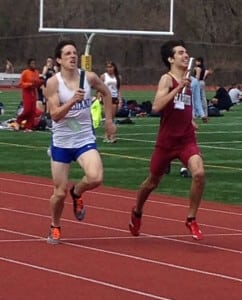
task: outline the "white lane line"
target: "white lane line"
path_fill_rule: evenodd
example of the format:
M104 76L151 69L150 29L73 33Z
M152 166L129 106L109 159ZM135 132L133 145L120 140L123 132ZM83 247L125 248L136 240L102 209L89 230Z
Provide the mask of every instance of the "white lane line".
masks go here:
M22 262L17 260L3 257L0 257L1 261L19 265L37 270L55 274L64 276L70 278L77 279L89 282L118 290L119 290L130 293L135 294L142 296L144 296L151 299L166 300L172 300L171 298L167 298L152 294L129 288L103 281L93 279L93 278L78 275L78 274L69 273L45 267L39 265Z
M198 223L202 226L216 229L223 230L239 232L239 233L242 232L242 229L238 229L221 226L208 224L202 223ZM115 213L119 213L126 214L130 215L130 212L120 210L116 209L112 209L103 207L100 207L92 205L86 205L87 208L91 208L99 210L107 211ZM175 222L184 223L184 220L175 219L171 218L156 216L147 214L143 214L143 217L151 218L155 219L168 221L171 222ZM4 192L5 194L22 197L40 200L43 201L49 201L49 199L41 197L25 195L26 194L20 194L14 193ZM66 205L72 205L71 203L67 202L66 201ZM0 206L0 210L3 210L8 208L1 208Z
M229 248L221 247L218 246L195 242L192 242L179 239L172 237L167 236L157 235L146 233L142 233L141 237L142 236L143 236L161 239L168 240L178 243L186 244L190 245L194 245L198 247L202 247L214 249L221 251L229 252L238 254L242 254L242 251ZM109 226L100 225L91 223L83 222L82 221L82 225L93 227L100 229L104 229L106 231L110 230L112 231L125 233L126 234L130 232L127 230L122 229ZM50 219L49 215L45 215L36 213L29 212L17 210L4 208L0 208L0 210L13 212L16 213L37 217ZM80 222L64 218L62 218L62 221L65 222L77 224L80 224Z
M135 200L135 197L127 196L121 194L117 194L104 192L94 191L87 191L86 193L94 194L114 198L120 198L130 200ZM53 189L53 186L50 184L45 184L32 182L21 180L10 179L2 178L0 176L0 180L8 181L18 183L25 184L29 185L28 184L46 187ZM148 200L150 203L163 204L170 206L181 207L187 208L187 205L180 204L171 202L173 197L169 195L166 195L169 199L168 201L158 201L150 199ZM231 212L229 209L228 211L201 207L198 209L201 211L206 211L225 214L242 216L242 213L236 212ZM0 193L12 194L10 192L6 192L0 191ZM175 199L179 201L179 197L174 196ZM162 195L161 196L162 198L167 197L163 195ZM29 195L24 195L22 196L27 196L32 197ZM42 198L40 197L35 197L40 199ZM155 194L156 197L159 194ZM125 194L126 190L124 190ZM13 195L16 193L12 193ZM152 199L152 194L151 197Z
M146 258L144 257L136 256L123 253L115 251L108 250L100 248L95 248L93 247L76 244L69 242L62 242L63 245L67 245L78 248L86 249L91 251L103 253L121 257L149 263L175 269L196 273L208 276L216 277L217 278L229 280L237 282L242 282L242 278L240 278L223 274L219 273L206 271L188 267L175 264L169 263L164 262ZM28 234L29 237L41 238L40 236L32 235ZM19 234L21 235L20 231ZM23 235L26 236L26 234Z
M133 240L134 238L130 235L128 236L113 236L93 237L84 237L80 238L78 237L62 238L62 241L67 242L72 242L79 241L77 242L88 241L99 241L99 240L103 241L122 240ZM35 242L41 242L46 240L45 238L41 238L37 239L36 238L32 239L28 239L22 238L24 239L0 239L0 243L21 243L30 242L28 243ZM159 238L163 239L168 238L186 238L191 236L189 235L164 235L156 237L154 237L147 235L143 235L139 236L139 239L144 239ZM236 237L241 236L242 238L242 233L240 234L207 234L206 236L218 237L222 236L229 236L227 237L236 236ZM0 231L3 231L8 232L2 228L1 229L0 227ZM15 234L17 233L12 233Z

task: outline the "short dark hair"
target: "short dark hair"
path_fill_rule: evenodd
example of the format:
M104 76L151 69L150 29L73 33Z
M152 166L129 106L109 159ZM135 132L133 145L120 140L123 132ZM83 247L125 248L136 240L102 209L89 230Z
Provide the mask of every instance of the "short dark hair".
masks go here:
M160 52L164 65L170 69L170 63L168 59L170 57L174 57L174 48L178 46L181 46L185 48L185 44L183 40L169 40L161 46Z
M72 40L61 40L57 45L55 49L55 58L61 58L61 55L63 47L67 45L71 45L75 47L76 49L77 47L74 41Z

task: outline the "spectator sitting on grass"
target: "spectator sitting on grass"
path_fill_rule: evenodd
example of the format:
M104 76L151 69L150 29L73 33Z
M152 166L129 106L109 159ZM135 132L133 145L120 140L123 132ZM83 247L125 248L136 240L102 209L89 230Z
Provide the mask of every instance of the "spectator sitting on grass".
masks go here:
M220 110L225 110L229 111L230 107L234 105L233 104L229 95L226 89L220 85L218 85L216 89L216 93L214 97L212 99L211 98L209 102L210 106L211 104L215 107L216 107Z
M242 87L240 85L232 84L232 87L230 88L228 92L230 97L233 104L235 104L239 103L242 99Z

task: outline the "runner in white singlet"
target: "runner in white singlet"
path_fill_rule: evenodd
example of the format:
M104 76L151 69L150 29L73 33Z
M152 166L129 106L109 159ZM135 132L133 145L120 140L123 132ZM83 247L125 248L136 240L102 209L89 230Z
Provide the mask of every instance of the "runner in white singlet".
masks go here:
M50 199L51 213L51 224L48 237L47 242L51 244L56 244L60 242L60 234L61 218L64 206L64 201L67 195L69 171L71 162L76 161L84 171L84 175L79 182L72 186L70 192L73 202L74 215L80 221L84 218L85 210L82 197L84 192L95 188L101 184L103 179L103 168L101 158L96 146L91 117L91 87L101 92L103 97L105 112L105 128L109 135L115 134L116 128L112 121L112 104L111 95L108 89L103 82L94 72L82 71L78 68L78 55L76 46L74 42L64 40L58 43L55 53L56 61L60 68L60 72L49 78L47 82L46 93L48 101L48 106L53 124L51 152L51 168L54 186L54 192ZM84 78L83 87L80 83L84 73Z

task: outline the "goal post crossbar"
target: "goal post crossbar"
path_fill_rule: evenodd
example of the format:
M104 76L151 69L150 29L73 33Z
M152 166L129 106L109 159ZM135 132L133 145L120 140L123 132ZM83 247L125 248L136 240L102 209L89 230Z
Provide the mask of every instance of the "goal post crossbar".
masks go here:
M173 24L174 4L174 0L170 0L170 14L169 31L159 31L137 30L128 30L106 29L93 29L87 28L89 29L73 28L65 28L45 27L43 26L44 12L44 0L40 0L40 4L39 25L39 32L48 32L52 33L56 32L65 33L80 33L93 34L91 33L100 34L108 34L129 35L151 35L155 36L168 35L172 35L174 34L173 29Z

